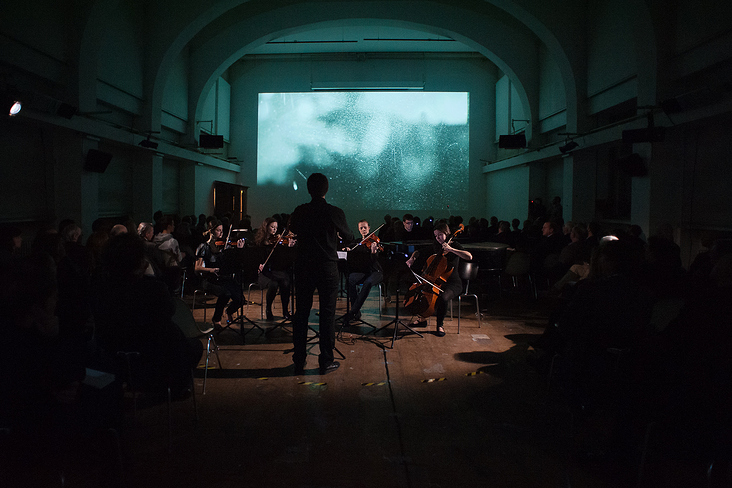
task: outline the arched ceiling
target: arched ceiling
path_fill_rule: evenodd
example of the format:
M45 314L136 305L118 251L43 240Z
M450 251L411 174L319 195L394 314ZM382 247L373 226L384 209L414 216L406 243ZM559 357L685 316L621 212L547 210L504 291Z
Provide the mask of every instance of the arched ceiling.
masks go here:
M361 44L360 49L343 49L349 51L367 51L382 52L386 50L416 52L429 51L431 45L438 44L454 46L448 49L463 52L477 52L485 56L512 78L524 106L535 121L538 104L538 38L526 27L501 10L480 1L481 9L465 10L453 3L408 1L373 1L369 2L334 2L293 4L254 15L229 15L218 19L201 30L189 44L191 65L197 67L190 80L191 110L200 112L205 95L213 82L232 64L248 54L273 52L288 53L297 52L306 45L310 52L334 52L334 46ZM286 42L292 39L297 40L304 39L357 42ZM369 40L381 38L389 41ZM444 39L439 41L421 39Z
M575 23L561 26L565 15L583 4L583 0L566 0L557 5L528 0L325 0L318 2L297 0L214 0L207 2L196 0L156 0L145 5L151 20L147 32L147 45L145 87L146 111L144 115L152 129L159 127L161 103L166 82L177 58L185 49L190 52L191 66L195 66L191 85L190 110L200 110L202 94L223 71L247 54L258 54L349 51L354 52L430 52L437 51L477 52L489 59L511 78L528 113L536 120L538 100L538 47L543 43L558 65L567 91L568 130L573 122L573 104L577 97L574 69L580 71L572 61L582 53L575 49L579 26ZM99 4L115 5L119 0L97 0ZM80 76L90 76L92 71L81 68ZM90 17L88 26L99 20Z

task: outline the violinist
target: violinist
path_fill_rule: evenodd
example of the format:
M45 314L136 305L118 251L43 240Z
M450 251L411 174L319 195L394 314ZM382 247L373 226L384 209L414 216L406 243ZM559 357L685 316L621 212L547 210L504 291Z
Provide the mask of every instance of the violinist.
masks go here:
M288 308L291 290L291 281L289 269L290 263L283 249L295 246L295 239L290 236L283 236L277 235L278 223L274 218L270 217L264 220L255 234L254 241L256 246L264 246L270 250L267 260L259 265L258 283L261 288L267 290L266 297L266 320L273 321L272 305L279 287L283 312L283 316L286 320L291 318Z
M218 297L212 321L214 328L218 329L222 327L221 321L225 307L230 300L232 301L226 309L227 323L233 322L233 312L242 306L242 296L240 284L230 275L223 274L221 271L223 259L223 251L226 246L223 236L223 226L219 221L213 220L209 239L198 247L196 252L195 271L200 274L203 279L202 287L205 291ZM245 241L241 238L236 244L236 248L243 248Z
M447 305L454 297L459 295L462 291L462 281L457 270L460 259L467 260L472 260L472 254L462 248L462 246L457 242L448 243L448 236L450 236L450 229L445 222L436 223L433 233L435 239L432 245L429 249L435 257L444 255L449 265L453 271L447 279L446 283L441 286L442 291L437 295L437 299L435 303L435 313L437 324L435 335L439 337L445 336L445 332L443 326L444 318L447 311ZM414 263L415 257L413 254L406 262L407 266L411 267ZM427 322L424 318L423 320L414 322L413 325L426 326Z
M378 260L378 254L381 245L377 236L371 233L369 224L367 220L362 220L357 223L361 238L348 249L348 267L349 271L347 289L350 302L350 311L343 320L347 322L353 319L360 320L361 314L360 310L372 287L382 282L383 278L383 272ZM357 287L360 283L363 287L357 294Z

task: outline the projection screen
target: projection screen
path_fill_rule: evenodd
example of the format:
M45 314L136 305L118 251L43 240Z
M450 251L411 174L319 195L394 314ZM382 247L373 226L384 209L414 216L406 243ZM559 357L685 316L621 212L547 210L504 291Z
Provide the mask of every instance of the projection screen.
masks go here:
M257 186L275 189L279 199L284 203L293 199L300 204L307 200L306 177L313 172L324 172L331 180L328 201L346 209L365 209L382 211L442 208L447 201L451 208L463 208L467 202L467 183L469 163L469 96L468 92L349 91L343 92L259 93L258 113Z

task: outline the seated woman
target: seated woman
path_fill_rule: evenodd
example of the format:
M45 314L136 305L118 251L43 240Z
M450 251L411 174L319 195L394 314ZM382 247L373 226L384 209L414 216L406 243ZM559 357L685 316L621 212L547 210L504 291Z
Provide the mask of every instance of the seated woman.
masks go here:
M462 281L458 272L458 266L460 259L467 260L472 260L472 254L462 248L462 246L457 242L448 243L448 238L451 234L448 226L445 222L441 222L435 225L433 233L435 239L432 245L426 251L437 257L444 255L453 270L445 284L441 286L442 291L438 295L434 307L437 324L436 334L439 338L445 336L445 332L443 326L444 318L447 311L447 305L451 300L462 292ZM413 254L405 263L410 267L414 264L415 258ZM420 317L423 320L414 324L416 325L426 325L426 318Z
M267 289L266 300L266 317L269 321L274 320L272 305L279 286L283 315L286 320L291 318L288 308L291 290L291 279L289 269L293 261L292 256L287 250L295 245L295 239L288 239L286 244L280 242L280 236L277 235L278 223L274 218L269 217L264 220L257 231L254 240L256 246L263 246L269 249L267 261L259 265L258 283L262 289Z
M228 323L233 322L233 313L243 305L241 286L231 274L222 273L223 253L225 246L223 239L223 225L218 221L213 221L209 239L205 242L200 244L196 252L195 271L200 274L203 280L203 289L208 293L218 296L212 321L215 328L220 329L222 325L221 321L225 307L229 304L226 310ZM244 240L239 240L236 245L239 249L244 246Z

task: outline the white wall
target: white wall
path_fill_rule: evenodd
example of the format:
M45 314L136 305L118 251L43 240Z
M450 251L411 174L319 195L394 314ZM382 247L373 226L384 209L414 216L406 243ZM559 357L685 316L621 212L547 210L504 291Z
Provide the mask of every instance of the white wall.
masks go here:
M498 171L486 173L486 211L481 215L486 217L495 216L500 220L510 221L516 217L522 221L527 219L529 194L529 168L526 164Z

